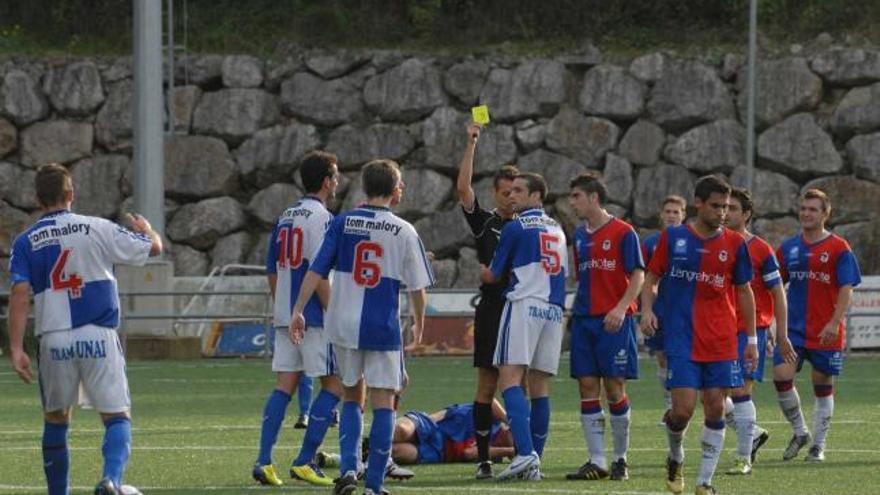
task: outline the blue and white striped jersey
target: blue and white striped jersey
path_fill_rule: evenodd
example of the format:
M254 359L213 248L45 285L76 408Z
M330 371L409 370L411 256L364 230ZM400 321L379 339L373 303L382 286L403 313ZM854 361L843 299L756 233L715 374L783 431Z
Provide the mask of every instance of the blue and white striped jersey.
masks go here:
M310 269L326 278L333 269L331 298L325 319L325 328L332 343L350 349L382 351L398 350L401 346L399 315L399 293L401 289L411 291L428 287L434 283L434 276L418 234L411 224L393 214L387 207L363 206L338 216L332 221L318 255ZM312 325L306 316L306 326Z
M275 224L270 239L266 263L267 273L277 275L274 305L274 326L285 327L289 325L291 313L299 293L302 282L323 241L325 233L333 217L321 200L312 196L306 196L282 212ZM314 294L304 308L304 314L309 326L322 327L324 318L318 295Z
M513 301L532 297L564 308L567 257L566 236L560 225L546 214L542 208L534 208L522 212L516 219L505 224L490 268L496 278L500 278L509 271L511 275L510 282L505 294L508 300Z
M119 302L117 285L113 270L113 264L143 265L149 256L151 241L147 236L132 232L106 219L75 214L64 209L45 215L14 240L10 264L11 284L27 282L32 286L35 302L35 333L39 335L48 332L78 328L88 324L115 329L119 324Z

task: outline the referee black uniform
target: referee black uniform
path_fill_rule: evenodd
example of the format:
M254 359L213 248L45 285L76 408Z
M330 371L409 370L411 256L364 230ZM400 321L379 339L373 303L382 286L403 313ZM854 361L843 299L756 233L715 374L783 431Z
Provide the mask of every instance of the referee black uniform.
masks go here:
M475 311L474 328L474 367L490 369L494 368L493 361L501 318L505 302L503 292L508 282L506 278L495 284L481 284L480 289L480 299ZM503 219L494 211L487 211L480 206L478 199L474 197L473 208L470 212L462 206L463 212L476 241L478 262L486 266L490 265L500 238L502 228L510 219Z

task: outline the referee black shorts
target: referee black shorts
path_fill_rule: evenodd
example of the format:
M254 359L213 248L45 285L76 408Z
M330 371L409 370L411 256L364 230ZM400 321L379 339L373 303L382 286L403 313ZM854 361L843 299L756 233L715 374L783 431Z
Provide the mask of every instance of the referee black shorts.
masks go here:
M498 337L500 322L506 299L502 294L487 294L483 292L475 311L474 326L474 367L479 368L494 369L493 362Z

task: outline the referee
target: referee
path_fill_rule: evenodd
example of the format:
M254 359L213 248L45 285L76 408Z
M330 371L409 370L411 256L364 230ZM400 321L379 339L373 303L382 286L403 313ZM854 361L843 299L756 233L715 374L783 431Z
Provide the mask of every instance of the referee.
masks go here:
M489 479L493 477L492 466L489 456L489 445L492 420L492 403L497 388L498 372L493 365L493 361L504 300L503 292L508 280L503 280L495 284L483 284L480 288L480 299L475 312L475 334L474 365L478 370L478 379L473 411L478 457L477 479ZM509 198L514 178L518 173L518 169L511 165L502 166L493 177L493 195L495 209L488 211L479 204L471 184L475 149L481 130L481 125L473 123L467 129L468 140L460 166L457 182L457 191L464 215L475 237L479 263L486 266L490 265L504 224L513 218L514 212Z

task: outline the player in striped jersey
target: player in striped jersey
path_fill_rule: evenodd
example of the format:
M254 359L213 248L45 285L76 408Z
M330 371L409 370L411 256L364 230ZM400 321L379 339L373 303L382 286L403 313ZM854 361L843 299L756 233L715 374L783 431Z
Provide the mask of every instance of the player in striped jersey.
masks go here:
M842 371L845 342L845 315L851 303L853 288L861 283L860 271L854 253L844 239L826 230L825 225L831 213L831 201L822 190L810 189L802 195L799 214L801 225L801 233L783 241L777 252L783 278L787 283L789 334L797 356L794 363L786 362L778 347L774 355L774 380L780 405L785 416L793 428L794 434L783 454L783 460L792 460L811 440L801 409L799 396L793 382L795 376L806 360L811 363L815 402L813 422L813 443L805 460L818 462L823 461L825 442L834 408L833 381Z
M702 460L696 488L697 495L715 494L715 489L711 483L723 447L724 435L724 389L742 386L742 377L738 361L736 307L741 307L748 339L744 354L747 367L752 368L758 356L754 322L754 300L751 288L752 268L746 243L741 235L722 226L730 195L730 186L717 176L707 176L696 181L694 197L697 214L694 220L682 226L669 228L662 232L654 255L649 265L642 293L642 331L650 336L657 327L657 319L653 312L654 288L661 276L669 276L669 293L677 296L668 301L664 309L665 347L669 366L667 384L672 391L673 408L666 420L669 449L667 460L667 488L675 494L683 491L684 434L696 406L697 392L701 392L705 420L702 438Z
M666 278L662 278L659 282L653 310L658 320L658 327L653 336L645 338L645 344L653 353L658 364L657 375L664 397L665 409L661 425L665 425L665 418L672 405L670 392L666 386L667 364L666 355L663 344L663 312ZM650 262L662 229L681 225L686 218L687 200L681 196L673 194L665 197L661 206L660 218L661 222L661 230L654 233L644 238L642 249L644 261L646 265Z
M589 455L587 462L574 473L567 475L567 479L597 480L609 477L613 480L628 479L627 451L629 445L630 407L625 388L626 380L638 378L638 355L633 314L636 309L636 301L644 279L644 268L638 236L629 224L608 214L603 207L607 198L607 188L595 173L584 172L571 181L570 203L578 218L584 221L574 232L574 264L578 286L574 301L571 332L571 376L579 381L581 421ZM605 418L601 408L600 389L604 386L608 404L614 449L610 472L605 459L604 442Z
M324 309L329 298L329 284L326 280L318 284L317 294L308 301L305 308L309 325L301 344L293 344L286 330L289 326L292 307L306 273L314 261L328 225L333 217L325 205L334 197L338 182L337 157L329 153L316 151L304 157L299 169L306 195L281 213L272 231L266 262L269 286L274 298L274 311L275 341L272 367L277 375L276 384L264 407L259 452L252 474L254 479L264 485L281 485L282 481L278 476L272 463L272 450L293 392L304 375L321 379L322 390L311 407L310 416L299 455L293 462L290 469L291 477L327 487L333 483L312 461L325 435L335 408L342 393L341 383L336 373L334 351L323 328Z
M514 180L510 197L519 216L504 226L498 246L490 268L481 265L481 282L490 284L496 283L509 273L510 279L494 360L499 370L499 382L514 437L517 455L510 464L496 479L503 480L518 477L533 480L541 479L539 458L548 435L550 418L549 387L550 378L557 373L562 337L562 311L564 306L567 253L565 235L558 223L544 213L543 204L547 191L546 181L539 174L519 173ZM531 409L521 382L528 375Z
M757 425L755 406L751 397L752 388L755 381L763 381L764 364L769 340L772 347L774 341L788 362L793 362L794 356L792 347L787 335L787 304L777 261L772 248L768 243L748 230L748 225L755 211L751 195L746 189L733 188L725 221L727 227L741 234L746 240L754 274L751 284L755 300L757 346L759 353L757 363L752 371L746 371L743 353L747 342L745 318L741 311L737 310L738 346L740 366L743 370L744 383L742 387L734 388L725 400L725 414L727 425L734 427L737 435L737 452L735 464L727 473L733 475L750 474L759 449L769 438L769 433ZM776 323L775 338L767 332L775 317Z
M373 415L369 444L370 448L366 477L366 494L381 494L387 463L390 455L394 423L394 398L403 381L402 343L399 319L399 292L402 288L410 293L414 317L413 332L417 343L421 339L426 303L426 288L434 283L433 273L419 237L413 226L390 211L390 206L399 202L405 186L398 165L390 160L375 160L364 165L361 176L367 203L332 220L316 260L307 272L291 316L290 333L294 343L301 340L309 320L303 311L321 281L333 270L331 295L324 326L335 349L344 388L344 402L340 420L341 477L337 480L334 492L340 495L350 494L357 490L357 446L360 440L363 418L358 400L361 380L368 386Z
M125 370L125 360L117 333L119 322L119 302L113 264L143 265L149 256L158 256L162 251L161 238L140 215L128 216L133 232L104 219L71 213L75 187L69 171L58 163L39 167L35 179L35 189L42 216L14 241L10 266L12 288L9 320L11 357L14 370L27 384L33 380L29 358L22 347L31 290L35 300L35 333L39 339L39 382L45 422L42 441L43 463L49 495L67 495L70 491L68 432L72 408L77 403L81 384L90 404L99 412L105 428L102 451L104 459L103 478L95 489L95 495L114 495L123 491L122 480L131 447L130 395Z

